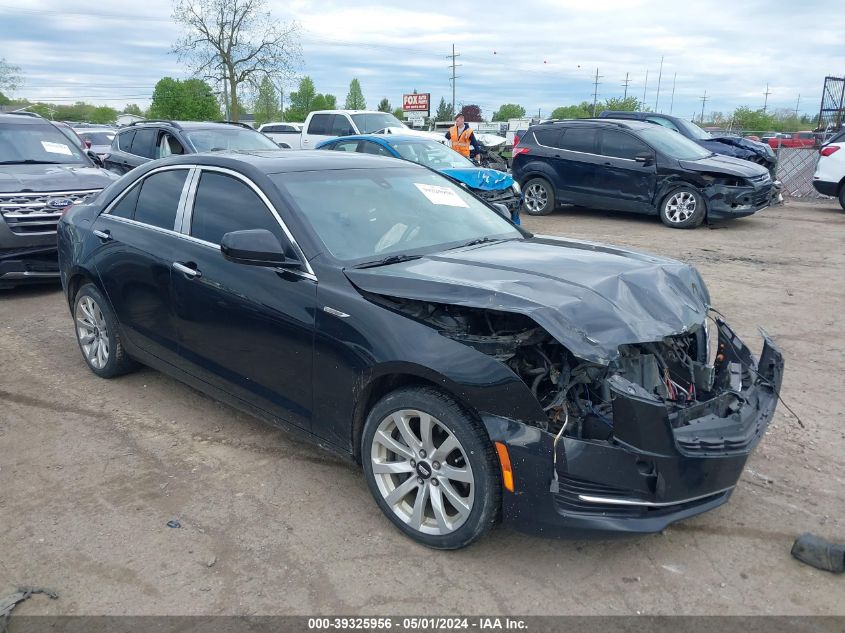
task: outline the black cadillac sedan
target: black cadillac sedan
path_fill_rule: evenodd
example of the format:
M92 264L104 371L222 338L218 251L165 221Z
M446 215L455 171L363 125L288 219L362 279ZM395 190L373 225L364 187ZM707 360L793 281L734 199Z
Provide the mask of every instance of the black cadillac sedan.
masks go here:
M597 244L528 234L464 189L425 167L384 157L316 151L231 153L174 157L136 168L91 203L73 207L59 222L60 271L82 355L94 374L112 379L143 362L236 407L293 430L360 463L377 504L401 531L427 546L448 549L469 545L500 519L530 533L571 535L651 532L725 503L773 414L783 371L783 358L767 337L759 361L719 317L708 328L709 294L697 270L683 263Z

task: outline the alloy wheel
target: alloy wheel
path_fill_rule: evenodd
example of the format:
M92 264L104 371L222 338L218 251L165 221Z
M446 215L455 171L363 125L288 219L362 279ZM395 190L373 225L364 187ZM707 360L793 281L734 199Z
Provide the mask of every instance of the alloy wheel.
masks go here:
M108 361L109 357L110 342L108 328L102 311L94 299L89 296L83 296L77 303L75 313L77 335L83 352L90 365L96 369L103 369Z
M687 221L695 212L697 203L695 195L688 191L679 191L672 195L665 203L665 214L667 219L673 223L681 223Z
M381 421L373 437L371 454L372 470L379 492L391 511L411 528L425 534L442 535L454 532L467 521L473 506L475 485L473 473L466 452L455 435L440 420L420 410L405 409L394 412Z
M548 194L545 188L541 185L535 183L526 188L525 195L525 204L530 214L531 213L539 213L544 209L548 203Z

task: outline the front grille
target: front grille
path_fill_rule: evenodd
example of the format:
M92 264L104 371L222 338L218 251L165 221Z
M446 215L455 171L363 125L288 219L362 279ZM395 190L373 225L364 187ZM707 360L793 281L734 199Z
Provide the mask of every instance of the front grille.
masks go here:
M771 192L771 187L769 186L762 190L755 193L752 199L752 204L755 208L759 208L767 206L770 204Z
M506 189L496 190L473 190L475 194L489 203L502 203L510 206L519 204L519 199L511 187Z
M7 225L13 233L24 235L33 235L55 233L57 224L64 209L54 209L49 206L50 201L69 200L74 204L81 204L89 200L102 189L89 190L28 193L0 193L0 213Z

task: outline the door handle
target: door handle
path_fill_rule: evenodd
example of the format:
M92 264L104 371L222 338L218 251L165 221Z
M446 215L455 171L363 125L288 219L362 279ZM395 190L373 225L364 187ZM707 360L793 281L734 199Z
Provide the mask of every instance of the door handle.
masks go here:
M175 262L171 265L173 269L191 278L198 278L202 276L201 272L197 269L188 265L179 262Z
M92 231L94 235L104 242L109 241L113 239L109 230L103 231L96 229Z

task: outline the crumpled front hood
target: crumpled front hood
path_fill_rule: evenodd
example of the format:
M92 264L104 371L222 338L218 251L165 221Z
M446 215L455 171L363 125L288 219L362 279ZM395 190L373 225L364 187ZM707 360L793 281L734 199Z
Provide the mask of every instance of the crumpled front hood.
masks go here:
M756 178L768 174L768 171L761 165L742 159L721 155L715 155L707 158L696 160L683 160L679 161L682 167L693 171L713 173L722 173L727 175L745 178Z
M443 173L465 184L471 188L486 191L490 191L506 189L512 186L514 181L512 176L508 174L497 170L485 168L448 168L439 170Z
M6 193L68 191L94 189L102 189L118 179L117 175L100 168L81 165L57 165L21 164L19 165L3 165L0 169L0 193Z
M763 159L766 163L774 163L775 159L774 155L765 144L738 137L727 136L725 137L715 137L711 139L704 139L697 141L699 145L709 150L720 154L742 159L757 158Z
M586 360L606 364L618 356L618 345L655 341L687 331L705 321L710 299L705 284L694 267L674 260L638 253L600 244L545 236L537 236L527 240L511 241L440 252L415 260L374 268L344 270L353 285L366 292L409 299L519 313L529 316L575 355Z

